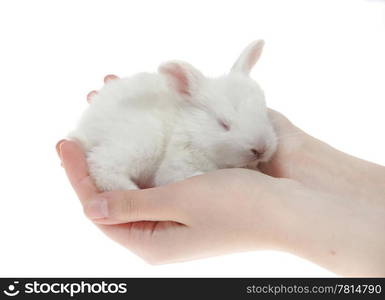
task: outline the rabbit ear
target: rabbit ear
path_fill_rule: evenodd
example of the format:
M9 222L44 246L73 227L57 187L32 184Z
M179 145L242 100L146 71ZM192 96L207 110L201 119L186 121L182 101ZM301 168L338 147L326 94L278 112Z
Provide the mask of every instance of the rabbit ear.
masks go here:
M264 45L264 41L262 40L258 40L253 42L248 46L247 46L233 66L231 70L233 72L244 73L242 74L248 75L253 67L259 59L261 55Z
M159 73L164 75L173 89L180 94L191 97L196 93L198 89L200 84L203 80L203 75L199 71L189 64L184 62L178 61L171 61L162 64L159 66L158 71Z

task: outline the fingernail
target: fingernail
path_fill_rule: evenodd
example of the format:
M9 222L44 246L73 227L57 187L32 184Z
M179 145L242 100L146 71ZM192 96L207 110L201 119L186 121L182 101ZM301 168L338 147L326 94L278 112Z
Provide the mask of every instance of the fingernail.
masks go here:
M95 198L85 205L84 209L85 213L89 218L93 219L97 219L104 218L108 217L108 204L106 199L101 197L99 198Z
M103 83L106 83L112 80L118 79L117 78L117 76L113 74L109 74L105 76L103 81L105 82Z
M89 104L92 100L92 97L96 95L97 93L97 91L95 90L92 91L87 94L87 101Z
M60 148L62 143L67 140L63 139L58 142L57 143L55 147L56 147L56 150L59 157L61 160L61 152Z

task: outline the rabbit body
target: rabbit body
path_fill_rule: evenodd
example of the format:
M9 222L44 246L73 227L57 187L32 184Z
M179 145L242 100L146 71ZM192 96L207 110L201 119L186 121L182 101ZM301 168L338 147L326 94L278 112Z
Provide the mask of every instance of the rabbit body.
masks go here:
M141 73L129 78L116 79L107 83L94 98L88 109L84 113L76 130L69 134L69 138L79 141L86 153L90 172L97 186L102 190L131 189L162 185L215 169L217 168L199 151L190 147L188 136L184 129L182 108L178 103L178 95L169 89L164 79L159 74Z
M77 140L83 147L87 157L90 174L100 190L135 189L163 185L221 168L245 167L269 160L276 148L276 137L268 115L263 93L258 84L249 77L249 73L261 54L263 42L259 40L249 45L237 60L229 74L216 78L208 78L187 63L176 61L165 63L160 66L157 73L140 73L130 77L110 81L94 96L90 105L83 115L76 129L70 133L69 138Z

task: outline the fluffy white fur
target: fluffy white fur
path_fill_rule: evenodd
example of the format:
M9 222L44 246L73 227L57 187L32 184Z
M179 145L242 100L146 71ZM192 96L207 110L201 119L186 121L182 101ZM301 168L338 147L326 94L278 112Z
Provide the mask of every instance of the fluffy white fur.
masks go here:
M263 46L263 41L255 41L247 47L236 62L229 74L216 78L207 78L189 64L177 61L172 61L161 65L156 74L142 73L130 77L109 81L94 97L89 107L84 113L76 129L70 133L69 138L79 140L86 153L91 175L101 190L131 189L163 185L220 168L243 167L268 160L276 149L276 136L267 115L267 110L262 90L248 75L260 56ZM255 151L265 154L256 156Z

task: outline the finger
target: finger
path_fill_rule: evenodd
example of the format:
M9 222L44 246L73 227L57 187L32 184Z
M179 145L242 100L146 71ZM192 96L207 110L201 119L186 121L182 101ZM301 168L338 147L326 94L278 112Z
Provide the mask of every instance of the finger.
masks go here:
M97 91L95 90L93 90L87 94L87 102L90 103L91 103L92 99L97 93Z
M85 156L82 149L76 142L70 141L65 141L60 144L60 152L63 164L70 182L82 203L86 203L90 199L94 197L98 194L98 191L90 176L88 172L88 168Z
M57 143L55 147L58 155L61 161L61 155L60 150L61 143L62 143L66 140L64 139L63 139L58 142ZM61 166L63 167L63 163L61 162Z
M84 206L85 214L96 223L107 224L115 224L140 221L167 221L184 222L181 211L175 200L175 194L172 185L142 190L132 190L108 192L99 194Z
M106 83L112 80L118 79L119 77L113 74L109 74L105 76L104 79L104 83Z
M60 139L57 143L55 147L58 155L59 157L60 158L61 158L60 149L61 144L65 141L67 140L63 139L61 141Z

